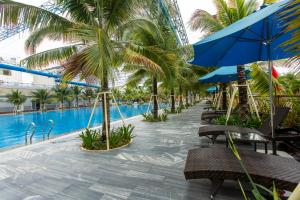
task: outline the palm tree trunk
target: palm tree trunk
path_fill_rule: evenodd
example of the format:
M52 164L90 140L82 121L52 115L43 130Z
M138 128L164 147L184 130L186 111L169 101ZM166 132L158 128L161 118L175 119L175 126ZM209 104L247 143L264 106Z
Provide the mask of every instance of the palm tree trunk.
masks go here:
M182 94L183 96L182 86L180 83L179 88L179 92L180 96L179 101L180 107L183 107L183 98Z
M62 106L61 104L62 108L61 106L62 111L64 108L64 100L62 100L61 102Z
M103 112L102 127L102 139L103 141L106 140L106 124L107 122L108 133L109 135L110 131L110 108L109 101L110 99L109 94L106 94L106 100L105 99L103 94L102 97L102 108ZM108 84L107 70L106 73L104 73L103 79L101 83L102 87L102 92L108 92L109 89ZM106 105L103 103L106 101ZM105 110L105 105L106 107L106 113ZM107 121L106 120L107 118Z
M223 99L222 103L223 105L222 106L223 110L227 110L227 84L222 84L222 98L223 96L222 101Z
M76 97L76 108L80 107L79 106L79 99L77 95Z
M186 106L189 106L189 99L188 90L185 91L186 95L185 93L186 102Z
M248 111L248 96L246 82L245 68L244 65L238 65L237 68L238 83L239 87L239 114L242 119L245 119L246 116Z
M171 112L174 113L176 112L175 103L175 92L173 87L171 90Z
M158 93L157 82L157 78L155 75L153 78L153 99L154 97L153 106L154 106L153 109L153 115L156 120L158 117Z

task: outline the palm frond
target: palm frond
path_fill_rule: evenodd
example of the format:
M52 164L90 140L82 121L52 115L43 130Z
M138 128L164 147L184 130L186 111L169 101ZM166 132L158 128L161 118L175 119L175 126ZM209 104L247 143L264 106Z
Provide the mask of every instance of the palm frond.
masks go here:
M59 15L53 13L44 9L34 6L21 3L9 0L0 0L0 26L10 26L15 25L19 23L23 23L29 26L30 29L32 30L46 26L53 25L66 24L64 23L70 22L65 18Z
M38 53L30 56L22 60L21 63L22 64L26 65L29 68L34 68L47 66L51 63L59 62L68 58L77 52L79 44L73 44L75 45L71 45L57 48Z
M62 26L56 26L58 27L53 26L49 26L40 28L32 32L25 42L25 50L26 50L30 53L35 53L37 46L38 46L47 38L54 41L58 41L62 40L64 41L68 41L72 42L74 40L74 36L69 35L71 34L66 33L66 30L71 27L72 27L73 24L67 23Z
M204 32L211 33L216 32L220 30L225 27L217 20L217 18L206 11L198 9L193 13L193 14L189 21L189 27L194 31L198 30Z
M125 58L127 62L127 63L131 64L135 64L137 66L141 67L145 70L152 73L159 74L164 74L164 72L161 67L150 59L129 49L127 49L125 53L124 59Z
M252 72L252 78L251 85L255 92L259 92L259 94L264 95L268 95L269 93L269 76L268 72L263 69L262 66L261 66L257 64L253 64L252 66L251 64ZM278 80L274 78L272 79L273 81L274 90L275 92L278 88L282 88L280 92L284 92L283 89L284 89L278 81Z
M128 78L126 85L130 87L132 87L136 86L144 80L147 75L147 72L145 70L141 69L136 71Z

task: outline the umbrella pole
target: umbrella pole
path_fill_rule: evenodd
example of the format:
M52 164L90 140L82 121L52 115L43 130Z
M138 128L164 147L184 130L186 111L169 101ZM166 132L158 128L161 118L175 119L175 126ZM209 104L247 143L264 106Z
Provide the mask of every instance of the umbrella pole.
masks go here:
M272 61L269 60L268 62L269 78L269 87L270 103L270 116L271 122L270 126L271 124L272 138L272 145L273 155L277 155L276 144L276 142L274 138L275 138L274 123L274 117L273 100L273 92L272 75Z

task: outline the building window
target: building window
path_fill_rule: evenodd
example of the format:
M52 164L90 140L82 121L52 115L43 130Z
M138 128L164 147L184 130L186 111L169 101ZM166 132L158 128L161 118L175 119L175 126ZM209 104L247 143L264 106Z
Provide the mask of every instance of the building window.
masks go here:
M11 75L11 71L9 70L0 70L0 75L12 76Z

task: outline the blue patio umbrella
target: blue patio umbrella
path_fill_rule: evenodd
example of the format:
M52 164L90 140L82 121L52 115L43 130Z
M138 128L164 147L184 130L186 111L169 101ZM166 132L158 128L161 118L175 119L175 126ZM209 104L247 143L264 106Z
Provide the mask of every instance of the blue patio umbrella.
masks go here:
M206 90L206 92L211 93L217 92L218 91L218 87L214 86L211 87Z
M221 67L210 73L198 79L201 83L226 83L230 82L235 81L238 79L237 74L237 66L231 66L229 67ZM251 71L249 67L247 67L245 68L246 74L246 78L249 79L251 78L250 73Z
M283 20L281 17L286 10L286 6L293 0L285 0L278 3L265 7L249 16L244 18L229 26L199 42L194 45L195 58L189 63L201 66L225 66L240 65L260 61L268 61L269 67L270 89L270 104L273 105L272 89L272 65L271 61L281 59L292 57L297 53L288 51L282 47L282 44L290 39L293 35L293 31L285 32L286 25L288 19ZM270 110L271 119L272 135L274 138L273 113L273 106L272 105Z

